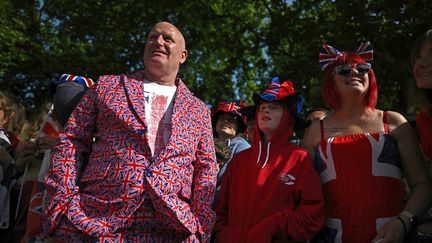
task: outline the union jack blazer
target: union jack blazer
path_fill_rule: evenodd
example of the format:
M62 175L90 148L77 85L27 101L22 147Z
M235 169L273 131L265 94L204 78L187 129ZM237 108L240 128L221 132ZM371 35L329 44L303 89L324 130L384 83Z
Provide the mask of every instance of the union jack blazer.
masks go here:
M101 76L95 86L88 90L70 117L53 151L51 162L45 181L47 192L44 212L45 216L44 235L56 235L55 231L61 231L65 239L75 233L75 239L87 237L117 241L152 241L166 238L184 241L198 240L209 241L215 219L215 215L211 208L215 189L217 171L209 111L205 104L192 94L181 80L176 80L177 90L174 98L173 113L171 119L171 134L168 144L159 154L151 155L147 139L143 85L144 85L144 72L140 71L131 75L113 75Z

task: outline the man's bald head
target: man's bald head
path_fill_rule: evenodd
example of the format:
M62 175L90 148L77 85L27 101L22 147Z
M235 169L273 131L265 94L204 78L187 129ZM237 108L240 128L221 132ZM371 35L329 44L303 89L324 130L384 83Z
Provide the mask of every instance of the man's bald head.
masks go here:
M156 28L160 27L158 26L164 25L168 26L174 30L178 35L179 37L179 41L181 42L183 50L184 49L186 49L186 42L184 37L180 30L175 26L169 22L163 21L161 21L154 25L151 31L152 31Z
M149 33L144 53L145 74L147 79L162 84L174 85L175 78L177 75L180 65L185 62L188 54L184 37L177 27L166 21L155 24Z

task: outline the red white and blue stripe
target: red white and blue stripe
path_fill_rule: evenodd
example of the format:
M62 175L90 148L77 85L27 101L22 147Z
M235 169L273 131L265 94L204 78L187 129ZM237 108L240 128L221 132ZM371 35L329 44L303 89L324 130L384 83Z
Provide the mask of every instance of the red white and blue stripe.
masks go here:
M361 43L361 44L358 48L355 53L356 54L363 58L364 60L368 62L373 60L373 50L372 46L369 41L368 41Z
M69 74L63 74L58 82L56 82L56 84L60 84L65 82L72 81L82 84L85 87L89 88L93 86L94 85L94 81L90 78Z

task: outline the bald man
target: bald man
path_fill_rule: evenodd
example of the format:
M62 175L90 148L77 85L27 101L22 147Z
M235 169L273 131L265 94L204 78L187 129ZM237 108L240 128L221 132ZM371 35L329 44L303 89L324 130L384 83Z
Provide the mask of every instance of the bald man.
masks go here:
M193 95L177 76L180 65L186 61L188 54L184 37L175 26L167 22L159 22L149 32L144 52L145 69L129 75L111 75L101 76L97 84L87 92L70 117L53 152L49 173L45 179L47 189L43 238L51 237L66 242L157 242L209 241L215 217L211 208L215 187L217 170L209 112L205 104Z

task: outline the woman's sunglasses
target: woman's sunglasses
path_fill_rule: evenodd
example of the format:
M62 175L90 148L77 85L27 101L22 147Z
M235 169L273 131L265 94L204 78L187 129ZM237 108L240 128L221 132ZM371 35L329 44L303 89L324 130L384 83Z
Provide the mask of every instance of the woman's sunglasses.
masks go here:
M337 66L334 70L333 74L336 75L334 74L345 76L350 74L352 70L352 69L356 69L359 74L362 75L369 73L371 68L371 64L367 63L362 64L356 63L358 64L346 64L339 66Z

